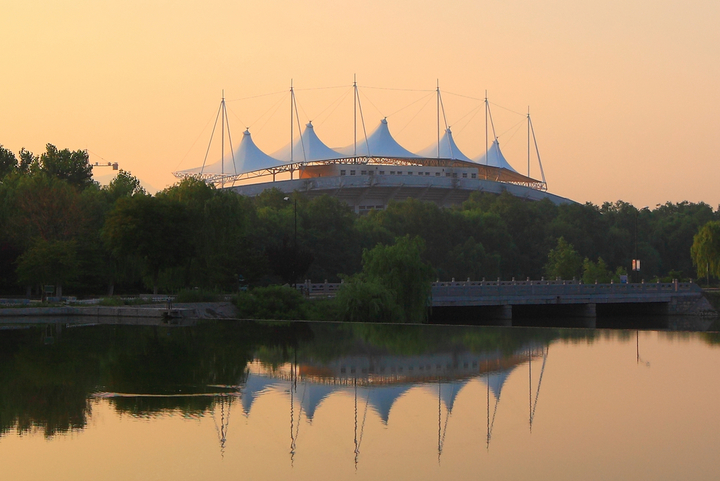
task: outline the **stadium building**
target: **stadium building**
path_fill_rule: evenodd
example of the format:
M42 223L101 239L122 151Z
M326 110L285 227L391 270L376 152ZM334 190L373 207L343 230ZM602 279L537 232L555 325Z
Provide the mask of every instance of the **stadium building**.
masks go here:
M493 125L492 138L485 141L485 153L475 158L467 157L454 142L451 129L446 124L441 136L440 123L441 111L438 107L438 135L433 143L420 152L411 152L393 139L387 119L383 118L370 134L358 136L357 111L360 106L362 131L366 132L356 84L354 84L355 108L355 137L349 146L338 149L331 149L319 138L311 121L306 124L301 134L294 138L295 128L290 128L290 141L284 148L268 155L254 143L249 129L244 130L240 144L227 155L223 152L219 162L173 173L178 178L193 176L246 196L256 196L265 190L275 188L288 194L298 191L311 198L327 194L342 200L359 213L385 208L390 201L410 198L433 202L443 207L463 203L473 192L508 193L529 200L548 199L558 205L573 201L548 192L529 113L527 117L528 137L528 175L523 175L511 166L502 153ZM542 178L538 180L529 176L530 146L534 147ZM300 125L293 90L291 86L291 118ZM228 120L224 97L218 112L224 127ZM485 98L486 118L490 118L489 104ZM438 106L442 103L439 88L437 88Z

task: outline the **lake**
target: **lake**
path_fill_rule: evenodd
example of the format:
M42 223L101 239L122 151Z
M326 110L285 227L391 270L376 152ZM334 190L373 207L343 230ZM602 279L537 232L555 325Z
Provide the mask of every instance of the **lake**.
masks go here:
M6 324L0 326L0 469L2 479L23 480L194 480L217 479L452 480L478 478L498 480L712 480L720 475L716 459L720 444L720 337L717 333L578 329L201 321L188 326L88 325L86 318L42 325Z

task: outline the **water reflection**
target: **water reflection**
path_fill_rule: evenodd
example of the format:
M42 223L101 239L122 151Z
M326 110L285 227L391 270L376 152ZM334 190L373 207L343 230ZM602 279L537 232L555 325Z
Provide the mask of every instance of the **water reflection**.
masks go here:
M717 416L708 409L720 392L713 376L720 365L717 334L547 329L213 322L191 326L80 326L70 323L0 329L0 455L12 446L12 431L29 440L34 432L54 441L41 449L51 449L65 433L114 433L99 444L119 436L138 444L145 424L166 438L154 448L182 464L182 458L161 446L201 453L197 462L212 475L231 475L238 466L257 470L256 479L273 479L292 470L299 479L317 479L321 467L349 480L345 467L369 477L378 477L377 465L392 470L387 459L396 459L419 479L462 477L481 470L510 479L530 476L525 464L555 479L562 477L546 463L560 463L566 479L582 477L583 462L596 467L599 479L617 476L625 452L642 457L647 449L670 443L678 449L692 445L698 454L682 454L695 460L707 448L720 448L718 434L708 430ZM682 400L691 398L700 415L697 421ZM602 452L610 461L598 468L594 452ZM687 470L685 458L665 456ZM190 434L179 435L179 426L198 428ZM123 477L138 477L137 466ZM533 460L519 463L518 452ZM212 438L203 435L204 426L212 430ZM566 466L568 459L577 459L577 466ZM708 446L692 443L698 437ZM79 447L82 438L71 437Z

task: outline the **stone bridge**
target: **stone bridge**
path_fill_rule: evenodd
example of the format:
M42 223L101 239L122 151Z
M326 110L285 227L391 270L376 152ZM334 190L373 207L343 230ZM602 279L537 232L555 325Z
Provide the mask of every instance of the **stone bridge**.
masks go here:
M674 281L670 283L629 283L587 284L577 281L529 281L486 281L436 282L432 284L432 322L464 322L472 319L497 321L501 324L509 325L513 319L544 317L568 317L592 319L598 316L623 315L664 315L687 314L697 309L700 303L704 309L711 309L702 295L702 290L697 284ZM311 296L333 296L342 284L324 283L314 284L307 281L303 286L304 291ZM595 323L589 320L585 325L592 327Z

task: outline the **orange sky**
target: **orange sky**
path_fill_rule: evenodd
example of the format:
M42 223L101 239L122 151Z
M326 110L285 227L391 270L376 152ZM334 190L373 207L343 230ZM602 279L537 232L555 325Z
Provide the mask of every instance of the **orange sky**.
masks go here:
M521 115L530 106L550 192L582 202L628 201L640 206L685 200L719 205L720 191L716 188L720 143L716 111L720 101L720 4L714 1L682 2L663 0L612 0L591 3L563 0L550 2L449 0L445 2L397 0L351 2L342 0L234 2L217 0L173 2L152 0L116 2L58 0L51 2L5 2L0 19L0 57L4 70L0 92L0 143L16 153L22 146L39 154L48 142L62 148L89 149L92 162L112 161L159 189L175 181L169 172L201 165L222 90L226 93L234 142L239 142L243 128L250 125L256 143L269 154L289 141L289 103L283 94L242 101L237 99L286 90L294 78L302 123L314 119L318 135L331 147L352 143L352 102L345 94L357 73L368 130L387 114L392 134L408 149L421 150L436 138L435 101L424 92L386 91L367 87L432 90L439 78L449 124L462 151L473 157L484 148L484 114L471 112L482 103L450 95L449 91L480 99L488 91L502 148L510 163L520 172L527 172L526 134ZM329 86L344 86L338 89L302 90Z

